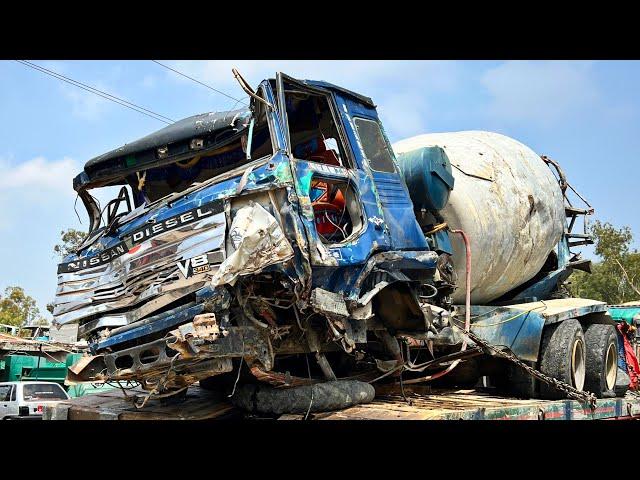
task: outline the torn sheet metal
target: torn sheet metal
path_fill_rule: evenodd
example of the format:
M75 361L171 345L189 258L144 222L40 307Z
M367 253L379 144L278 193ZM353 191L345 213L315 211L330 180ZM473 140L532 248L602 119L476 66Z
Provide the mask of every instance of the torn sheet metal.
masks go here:
M214 286L225 284L235 284L236 276L254 274L271 265L284 262L292 258L294 254L293 248L285 237L280 226L274 217L258 203L250 202L250 204L238 210L230 227L229 236L233 245L236 250L222 263L210 282Z
M191 358L199 352L198 341L215 342L220 336L221 332L214 313L206 313L195 316L193 321L179 326L178 328L169 332L175 339L167 342L167 345L181 354L181 358Z
M316 288L312 291L311 300L311 305L314 311L333 317L341 318L345 318L349 316L349 312L346 305L343 295L325 290L320 288Z

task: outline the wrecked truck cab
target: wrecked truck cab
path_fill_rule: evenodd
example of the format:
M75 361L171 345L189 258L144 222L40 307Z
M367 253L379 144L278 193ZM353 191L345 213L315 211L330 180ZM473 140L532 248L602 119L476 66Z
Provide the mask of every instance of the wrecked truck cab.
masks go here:
M293 359L313 352L324 379L334 379L345 362L375 365L376 358L398 360L400 353L388 338L406 332L421 335L433 329L430 309L421 308L420 296L446 306L452 286L445 273L447 250L432 251L413 213L413 206L371 99L324 82L302 81L280 74L260 84L247 110L196 115L89 161L73 183L89 214L90 231L84 244L59 265L54 324L77 323L79 336L88 340L92 354L70 368L69 381L136 380L153 392L181 389L196 381L231 371L245 362L256 379L277 385L295 385L312 381ZM120 185L119 195L101 209L91 190Z

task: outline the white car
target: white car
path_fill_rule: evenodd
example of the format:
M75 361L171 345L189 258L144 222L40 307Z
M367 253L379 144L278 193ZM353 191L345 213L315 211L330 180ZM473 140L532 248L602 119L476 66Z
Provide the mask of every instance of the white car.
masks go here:
M66 400L70 398L64 389L58 384L53 382L35 381L17 381L13 382L0 382L0 419L4 420L13 419L41 419L45 405L56 403Z

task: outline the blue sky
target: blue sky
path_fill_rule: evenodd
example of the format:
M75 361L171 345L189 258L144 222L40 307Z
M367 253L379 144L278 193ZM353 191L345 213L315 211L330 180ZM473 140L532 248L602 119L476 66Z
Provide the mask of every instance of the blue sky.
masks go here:
M636 237L635 246L640 245L640 216L637 212L640 186L640 62L624 61L585 62L567 61L245 61L168 61L164 62L235 97L243 96L230 71L236 66L253 85L280 70L295 77L326 80L373 97L392 142L420 133L479 129L499 132L513 137L560 162L573 185L595 206L597 219L631 227ZM21 285L36 299L42 312L55 293L57 260L52 251L62 229L87 227L86 216L80 203L77 209L84 223L80 225L75 213L72 180L88 159L163 127L162 123L11 61L0 61L0 273L0 290L9 285ZM177 120L198 113L232 108L234 102L149 61L32 61L38 64Z

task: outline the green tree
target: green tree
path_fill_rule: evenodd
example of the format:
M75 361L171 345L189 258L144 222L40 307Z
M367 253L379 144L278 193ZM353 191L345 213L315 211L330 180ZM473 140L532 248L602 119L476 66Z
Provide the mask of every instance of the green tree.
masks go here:
M640 253L636 250L631 250L630 245L633 240L633 236L629 227L615 228L612 224L595 221L590 231L595 239L595 253L601 260L592 264L592 273L580 272L572 274L570 289L572 295L585 298L604 301L610 304L618 304L634 300L640 300Z
M65 257L70 253L77 251L87 237L87 233L71 228L60 232L61 238L61 243L55 245L53 248L54 253L61 259ZM54 309L54 302L50 302L46 306L47 311L52 314Z
M64 231L61 231L61 242L53 247L54 253L63 258L69 254L77 250L84 241L87 235L86 233L72 228L70 228Z
M41 317L36 302L33 298L26 294L23 288L16 286L10 286L5 289L4 295L0 295L0 323L10 325L21 326L25 324L29 325L40 324L43 320L46 324L46 320Z

